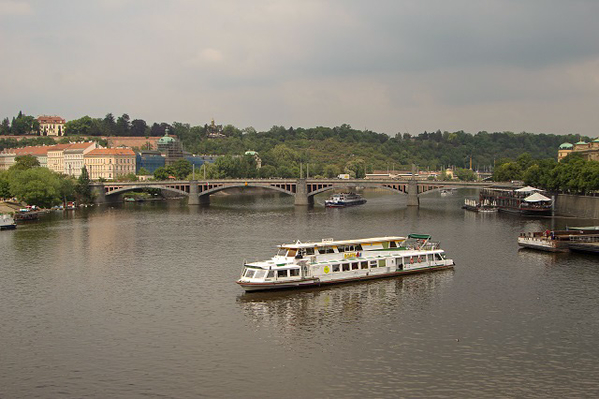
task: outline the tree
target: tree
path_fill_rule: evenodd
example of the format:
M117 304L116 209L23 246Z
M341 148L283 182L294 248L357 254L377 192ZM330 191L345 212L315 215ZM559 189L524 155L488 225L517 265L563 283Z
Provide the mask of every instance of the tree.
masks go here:
M86 115L84 117L66 122L65 127L65 134L71 136L78 135L82 135L86 136L90 134L92 130L93 122L92 118Z
M117 131L115 119L113 114L112 113L108 113L104 118L102 121L102 130L104 135L109 136L115 136Z
M130 134L133 136L140 137L146 136L148 128L148 127L145 121L140 119L136 119L131 122Z
M474 181L476 180L476 176L475 172L469 169L458 168L456 171L456 175L459 180L464 181Z
M10 135L11 133L9 118L5 118L0 125L0 135Z
M157 180L168 180L169 176L169 173L165 167L158 167L154 172L154 178Z
M15 157L15 163L9 169L22 170L27 170L36 167L40 166L39 160L35 156L31 155L24 155Z
M145 167L141 167L138 172L138 175L147 176L152 174L145 168Z
M116 135L119 136L127 136L129 135L130 127L130 118L128 114L123 114L123 115L117 118L116 125Z
M495 169L493 176L494 181L498 181L499 182L503 181L522 180L522 170L517 162L509 162L503 164Z
M20 111L17 117L12 120L10 131L12 135L20 135L37 134L39 131L39 122L33 116L25 115Z
M76 184L74 179L72 177L63 175L59 180L59 196L62 200L63 206L66 207L66 201L74 199L74 196Z
M0 198L9 198L12 196L10 190L10 184L8 174L9 173L0 171Z
M355 158L347 162L344 169L345 173L349 173L352 178L365 178L365 161L360 158Z
M81 174L78 179L77 183L75 187L75 192L77 197L77 201L82 204L91 204L93 201L93 194L91 189L90 182L89 174L86 167L84 166L81 171Z
M171 175L175 176L179 180L185 179L192 171L192 164L188 160L184 159L179 159L174 163L168 166L167 169Z
M60 180L58 174L46 168L30 168L32 169L21 170L17 169L10 171L10 192L19 199L31 205L35 205L48 208L54 205L58 205L61 201L60 194Z

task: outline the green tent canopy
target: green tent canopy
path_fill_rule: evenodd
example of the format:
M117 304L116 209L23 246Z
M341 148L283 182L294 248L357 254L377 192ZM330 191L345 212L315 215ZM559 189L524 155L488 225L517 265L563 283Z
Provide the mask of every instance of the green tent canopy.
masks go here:
M419 239L423 239L427 240L431 238L431 235L415 234L409 234L408 238Z

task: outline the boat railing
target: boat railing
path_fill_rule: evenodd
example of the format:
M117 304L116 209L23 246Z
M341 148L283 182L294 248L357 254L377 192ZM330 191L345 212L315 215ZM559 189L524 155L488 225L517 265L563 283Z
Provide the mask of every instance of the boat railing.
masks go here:
M597 235L591 235L573 236L575 235L570 236L570 241L573 242L590 243L599 242L599 234Z
M423 244L416 242L404 243L404 245L402 245L401 249L410 250L414 250L431 251L436 249L439 248L440 242L430 241L427 242Z

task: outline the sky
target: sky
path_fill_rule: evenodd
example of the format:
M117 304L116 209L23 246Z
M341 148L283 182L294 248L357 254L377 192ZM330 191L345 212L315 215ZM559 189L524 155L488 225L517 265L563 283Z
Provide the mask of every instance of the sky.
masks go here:
M179 122L202 126L213 118L217 123L268 131L273 125L291 127L338 126L342 124L386 134L463 130L470 133L504 131L599 136L599 0L160 0L0 0L0 118L16 116L20 110L29 115L58 115L68 120L88 115L99 119L110 113L153 122Z

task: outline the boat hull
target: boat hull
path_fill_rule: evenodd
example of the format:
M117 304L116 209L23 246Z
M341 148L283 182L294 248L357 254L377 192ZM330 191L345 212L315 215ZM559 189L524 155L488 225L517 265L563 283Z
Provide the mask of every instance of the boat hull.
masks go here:
M7 225L4 225L0 226L0 231L3 230L12 230L16 229L16 224L11 224Z
M551 216L553 210L549 209L524 209L520 208L502 207L498 207L498 211L507 213L516 214L524 216Z
M339 203L329 203L325 201L325 207L338 208L340 208L352 206L361 205L366 203L366 200L358 200L360 201L355 201Z
M305 288L347 283L386 278L390 278L404 275L429 272L451 269L454 267L454 263L450 265L444 265L425 267L417 269L402 270L391 272L361 276L355 276L323 281L317 278L313 278L302 280L279 282L254 283L239 281L236 282L247 292L266 291Z
M566 242L562 242L555 240L542 239L524 238L518 238L518 245L523 248L533 249L548 252L568 252L568 245Z

